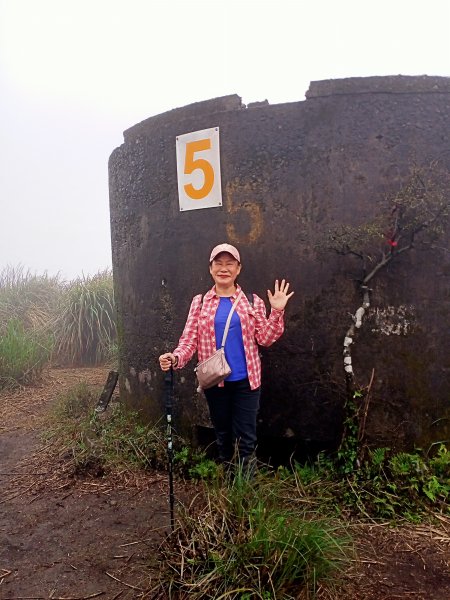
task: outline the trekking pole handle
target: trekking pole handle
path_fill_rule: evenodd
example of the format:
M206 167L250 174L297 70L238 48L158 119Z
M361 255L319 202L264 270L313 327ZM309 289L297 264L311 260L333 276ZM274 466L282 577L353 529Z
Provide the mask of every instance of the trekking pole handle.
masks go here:
M174 380L173 367L171 366L169 371L166 374L164 379L165 383L165 390L166 410L169 414L173 406L173 394Z

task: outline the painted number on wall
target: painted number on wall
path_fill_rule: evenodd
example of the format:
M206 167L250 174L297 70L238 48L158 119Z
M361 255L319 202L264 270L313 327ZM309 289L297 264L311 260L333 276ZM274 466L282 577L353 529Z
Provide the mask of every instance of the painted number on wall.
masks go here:
M221 206L222 202L220 167L219 127L208 129L176 136L176 145L178 189L180 210L182 211Z

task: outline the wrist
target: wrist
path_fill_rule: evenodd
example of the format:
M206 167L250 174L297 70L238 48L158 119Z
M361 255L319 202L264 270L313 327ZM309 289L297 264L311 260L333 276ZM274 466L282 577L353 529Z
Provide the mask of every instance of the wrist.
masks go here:
M284 312L284 308L277 308L273 306L271 306L271 309L276 312L282 313Z
M269 318L273 321L278 323L284 319L284 309L280 309L272 308Z

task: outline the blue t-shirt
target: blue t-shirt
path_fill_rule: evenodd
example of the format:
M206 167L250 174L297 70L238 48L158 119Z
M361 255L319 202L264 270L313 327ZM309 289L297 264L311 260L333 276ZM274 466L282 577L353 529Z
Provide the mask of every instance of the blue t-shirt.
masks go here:
M226 381L235 381L245 379L248 375L240 319L236 311L234 311L232 316L228 333L225 345L225 355L232 372L230 376L226 378ZM227 319L232 306L231 298L221 296L215 317L216 350L220 348Z

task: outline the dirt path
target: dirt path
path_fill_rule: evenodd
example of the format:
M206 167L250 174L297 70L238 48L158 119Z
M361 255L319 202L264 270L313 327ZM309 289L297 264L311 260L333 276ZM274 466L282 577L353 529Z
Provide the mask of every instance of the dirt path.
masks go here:
M140 476L139 481L124 482L123 477L116 481L112 478L78 480L68 477L54 480L54 473L62 464L47 464L39 459L39 453L45 453L46 446L39 435L45 426L47 410L60 392L85 379L94 388L105 384L107 373L105 369L54 370L45 386L12 394L0 394L1 424L0 445L0 598L81 598L92 597L129 599L141 597L150 584L146 566L152 548L157 544L169 521L167 510L166 478L159 474Z
M60 392L83 380L97 390L106 382L107 369L57 370L51 371L43 387L0 394L0 599L5 600L29 598L53 600L99 598L107 600L123 600L151 598L149 591L157 574L149 569L149 561L168 526L167 477L161 473L78 479L64 472L64 457L53 456L40 435L46 426L48 410ZM335 598L341 600L448 600L450 596L450 521L445 520L434 528L420 526L391 529L385 526L359 525L353 527L359 555Z

